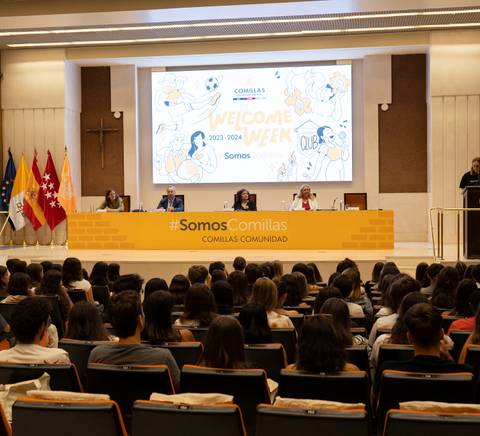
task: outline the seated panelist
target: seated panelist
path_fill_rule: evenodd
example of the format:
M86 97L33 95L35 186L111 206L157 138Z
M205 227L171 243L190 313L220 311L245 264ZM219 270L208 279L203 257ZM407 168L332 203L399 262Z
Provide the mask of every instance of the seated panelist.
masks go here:
M300 187L299 193L295 197L290 207L290 210L314 210L318 209L318 205L315 196L311 192L311 187L307 184L305 184Z
M250 201L249 199L250 195L248 190L244 189L240 189L236 194L236 200L232 208L236 211L256 211L256 205L255 203Z
M167 196L161 199L156 209L162 211L179 212L184 212L184 206L183 201L175 196L176 192L176 187L170 184L167 188Z
M105 194L105 198L101 205L97 209L97 211L116 212L124 212L124 207L122 199L119 196L113 189L109 189Z
M466 172L463 176L460 183L459 187L462 189L466 187L467 186L474 184L478 186L478 184L480 181L480 157L477 157L472 160L472 165L470 171Z

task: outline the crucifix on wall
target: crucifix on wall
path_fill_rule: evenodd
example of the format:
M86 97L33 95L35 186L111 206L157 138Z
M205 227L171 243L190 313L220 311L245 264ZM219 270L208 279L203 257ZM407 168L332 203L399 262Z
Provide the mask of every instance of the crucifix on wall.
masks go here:
M103 119L104 118L100 118L100 127L98 128L89 128L84 130L88 133L95 133L99 135L100 148L101 158L101 168L104 169L104 151L105 147L104 142L104 136L106 133L113 132L118 132L118 129L110 128L104 128Z

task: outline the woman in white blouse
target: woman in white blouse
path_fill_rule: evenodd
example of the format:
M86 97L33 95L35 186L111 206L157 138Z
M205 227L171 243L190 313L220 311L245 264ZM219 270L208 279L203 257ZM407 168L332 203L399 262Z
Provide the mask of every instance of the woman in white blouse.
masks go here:
M314 210L318 209L318 205L317 201L315 197L311 191L311 187L307 184L305 184L300 187L299 193L295 197L290 207L290 210Z

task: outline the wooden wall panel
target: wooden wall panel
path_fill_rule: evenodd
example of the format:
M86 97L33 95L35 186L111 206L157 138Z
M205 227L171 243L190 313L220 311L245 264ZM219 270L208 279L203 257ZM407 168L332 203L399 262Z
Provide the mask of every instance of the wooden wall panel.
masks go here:
M81 134L81 152L82 196L93 196L104 195L108 189L115 189L118 193L123 194L124 184L123 141L123 118L115 119L111 111L111 100L110 67L83 67L81 71L82 93ZM104 140L104 169L101 168L101 159L99 135L95 133L87 133L86 129L99 127L101 117L105 128L113 128L119 131L105 133Z
M480 154L480 100L479 96L468 96L468 145L467 149L468 149L467 155L464 160L465 165L467 168L472 159Z
M386 113L379 108L379 193L402 193L427 192L427 116L426 93L426 57L423 53L413 55L406 55L392 56L392 103Z

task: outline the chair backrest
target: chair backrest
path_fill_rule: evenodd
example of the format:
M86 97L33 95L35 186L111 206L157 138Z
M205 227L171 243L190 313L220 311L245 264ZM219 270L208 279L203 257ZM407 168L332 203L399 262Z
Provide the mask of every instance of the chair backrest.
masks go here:
M370 366L367 345L354 345L346 348L347 352L347 361L355 365L361 370L367 372L368 375L370 371Z
M131 208L131 196L129 195L119 195L119 196L122 200L125 212L130 212Z
M286 354L282 344L245 344L245 354L246 360L251 367L264 369L266 372L268 377L274 380L278 381L280 375L280 371L286 367L287 363Z
M347 206L347 205L351 207L357 207L361 210L367 210L367 193L344 193L344 205Z
M11 316L13 311L16 306L16 303L0 303L0 315L2 315L5 320L9 323L11 319Z
M294 370L281 370L278 395L285 398L317 399L350 403L362 403L366 405L367 410L370 410L370 393L368 376L365 371L354 371L342 372L335 374L317 374Z
M83 390L76 368L74 364L67 365L53 364L16 364L2 363L0 366L0 384L9 384L38 378L45 372L50 375L50 388L53 390L59 390L77 392L82 392Z
M257 201L257 194L255 193L249 193L249 202L256 205ZM234 195L234 204L238 201L237 194L236 192Z
M15 436L29 436L33 434L40 436L66 435L73 436L95 435L110 436L126 436L127 434L118 405L114 401L106 400L74 401L37 399L26 397L19 397L13 405L12 410L12 425Z
M293 324L297 333L299 333L304 323L305 318L303 314L299 314L301 315L290 315L289 317Z
M81 301L87 301L86 292L85 290L81 289L68 289L67 292L73 304L74 304Z
M451 316L442 316L442 327L445 333L448 332L449 329L451 324L455 321L459 319L463 319L463 317Z
M183 329L187 329L191 331L191 332L194 337L195 341L202 342L200 343L205 344L208 331L208 327L199 327L179 326L174 326L175 329L179 330Z
M464 345L468 338L472 333L468 331L457 330L453 330L448 334L452 340L454 344L453 349L449 352L454 360L457 362L460 355Z
M228 394L234 396L234 403L240 407L249 434L253 434L256 410L255 409L258 404L263 403L269 404L270 400L265 371L261 369L250 369L234 370L207 368L196 366L187 365L183 367L181 377L181 392L188 392L206 393L213 392Z
M457 403L474 403L474 388L473 375L469 373L436 374L428 373L417 373L398 371L385 370L382 374L380 384L377 414L378 422L383 424L386 413L392 409L398 408L400 402L411 401L439 401Z
M93 287L92 285L92 291L94 300L99 302L99 303L103 305L104 309L106 310L109 305L110 299L110 295L109 290L107 285L102 286L98 285L94 285Z
M150 401L136 401L133 407L132 436L151 436L153 429L158 428L161 422L161 433L167 435L179 435L212 436L245 436L245 430L241 413L239 408L236 404L216 405L179 405Z
M480 414L474 413L454 413L450 412L441 414L428 412L404 411L395 409L388 412L385 425L384 436L425 436L425 434L430 434L438 436L450 435L477 436L480 431Z
M203 351L203 344L200 342L170 342L159 345L159 347L168 349L171 353L176 361L177 364L180 369L186 364L193 365L197 365L202 357Z
M108 394L112 400L116 401L120 407L128 429L131 421L131 412L133 404L137 399L149 399L151 394L155 392L169 394L173 394L174 390L168 367L165 365L157 365L153 366L143 365L110 365L94 363L90 363L87 368L87 392Z
M478 380L478 377L480 373L480 345L469 345L467 348L465 363L469 365L473 368L473 373L476 380Z
M287 355L287 362L292 363L295 361L296 355L297 337L296 330L291 328L283 329L277 329L275 328L271 330L274 343L281 343L283 346Z
M357 327L362 327L367 329L368 328L369 330L368 319L365 317L352 317L351 320L354 326Z
M256 436L289 435L324 435L347 436L369 436L369 422L367 413L362 410L345 412L312 410L266 405L262 404L257 407L256 430Z
M365 327L351 327L351 332L353 336L358 335L368 338L368 336L367 331Z
M284 309L287 310L294 310L303 315L311 315L312 313L312 306L284 306Z
M414 357L414 350L412 345L388 344L382 344L379 349L377 364L377 368L380 368L382 364L386 361L403 361L411 359Z

